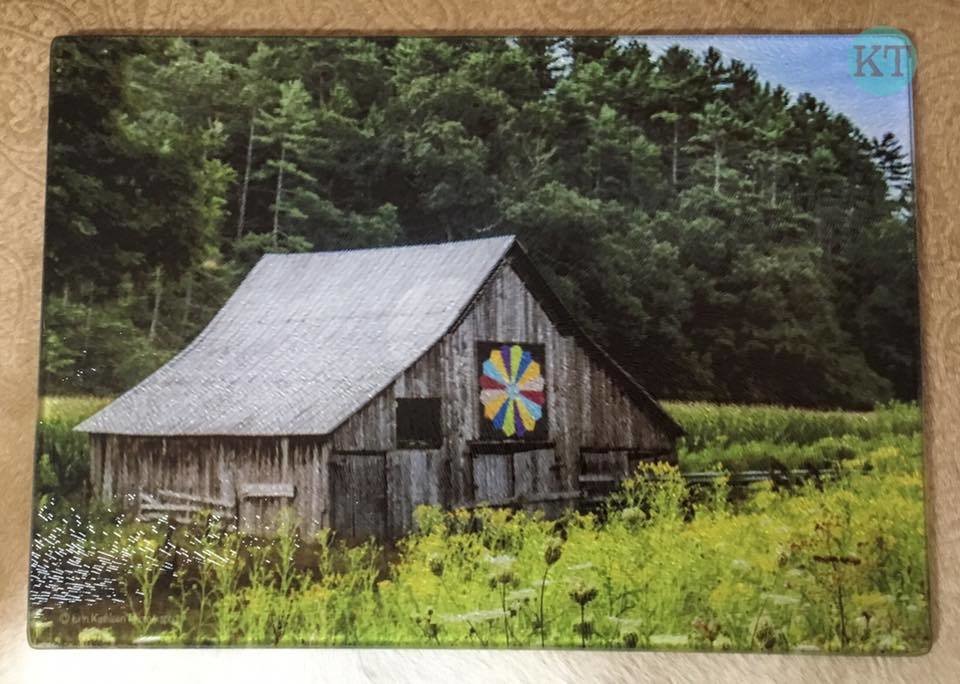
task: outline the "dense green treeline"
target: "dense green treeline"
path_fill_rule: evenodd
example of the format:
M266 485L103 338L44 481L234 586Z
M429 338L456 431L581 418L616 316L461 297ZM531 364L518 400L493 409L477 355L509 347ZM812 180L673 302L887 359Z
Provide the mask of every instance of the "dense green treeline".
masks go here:
M851 122L808 94L797 97L759 81L753 68L710 51L698 56L677 47L656 58L640 43L597 38L256 40L252 39L68 38L54 44L48 208L43 380L46 393L113 393L125 389L175 353L201 329L261 254L517 234L553 285L590 332L659 397L851 407L916 396L917 344L915 248L910 168L896 139L868 140Z

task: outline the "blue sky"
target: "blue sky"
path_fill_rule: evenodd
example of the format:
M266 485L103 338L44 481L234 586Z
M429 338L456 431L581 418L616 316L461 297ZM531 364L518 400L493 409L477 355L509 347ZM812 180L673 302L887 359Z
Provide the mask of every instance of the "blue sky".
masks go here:
M807 91L829 105L831 109L847 116L868 136L880 138L885 132L892 131L903 145L905 151L912 157L912 122L909 88L893 95L879 96L865 92L855 84L850 73L852 35L723 35L634 36L637 40L647 43L656 57L672 45L679 44L700 55L711 45L720 51L726 61L736 59L756 67L760 80L782 85L794 96Z

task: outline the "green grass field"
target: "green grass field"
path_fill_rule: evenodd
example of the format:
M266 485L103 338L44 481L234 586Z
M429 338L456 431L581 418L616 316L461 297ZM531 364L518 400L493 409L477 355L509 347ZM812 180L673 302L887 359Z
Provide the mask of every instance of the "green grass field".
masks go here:
M703 402L663 402L666 409L685 429L686 435L680 443L682 469L692 469L717 462L709 460L717 456L725 456L722 461L727 468L738 468L753 454L766 450L775 451L771 456L794 461L803 457L784 456L789 453L814 454L801 450L819 446L827 458L843 457L843 452L830 447L851 439L865 440L913 437L921 433L921 413L916 405L900 403L882 407L870 412L821 411L765 406L720 405ZM44 425L70 428L109 403L112 398L89 396L47 396L42 401L41 420Z
M47 396L42 398L40 410L40 421L45 424L60 423L72 427L102 408L111 402L114 397L80 396Z
M274 541L247 541L207 520L175 530L133 523L113 526L108 510L66 515L57 507L58 473L82 473L84 456L69 427L105 403L104 399L51 397L44 400L38 491L42 508L35 539L36 583L78 567L99 580L103 601L84 608L56 602L56 592L34 591L34 642L74 644L128 643L136 639L181 644L387 645L485 647L569 647L795 651L922 652L929 645L920 416L917 406L894 405L866 413L820 412L777 408L668 403L667 408L688 431L680 450L681 469L698 470L721 464L728 471L762 466L771 459L792 466L812 460L834 464L838 479L779 492L764 482L732 498L725 477L693 495L677 470L663 466L626 482L599 513L570 513L556 522L506 510L444 511L427 507L418 509L418 530L388 552L373 544L347 548L327 532L314 539L299 539L292 525ZM59 614L86 610L119 616L107 627L66 628ZM53 465L56 459L79 463L73 470Z

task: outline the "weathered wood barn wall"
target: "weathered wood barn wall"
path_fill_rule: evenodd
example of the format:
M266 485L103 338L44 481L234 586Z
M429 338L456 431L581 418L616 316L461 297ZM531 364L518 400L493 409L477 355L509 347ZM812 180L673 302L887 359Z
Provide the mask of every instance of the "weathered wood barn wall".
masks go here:
M91 479L96 495L106 501L119 500L129 508L155 516L166 515L173 519L184 520L197 510L209 509L231 518L247 533L268 533L276 526L276 515L281 507L292 507L304 530L308 535L329 524L326 507L329 500L327 469L329 440L322 437L277 437L181 436L151 437L104 434L92 434L90 438Z
M399 494L391 498L388 519L394 521L392 527L408 529L411 509L420 503L454 506L484 501L496 504L513 499L535 503L549 502L551 493L579 496L583 469L607 455L673 459L676 434L628 395L628 390L570 334L563 335L511 264L505 262L489 281L462 321L423 357L401 375L389 388L346 421L333 435L333 452L342 457L355 452L384 452L390 481ZM489 340L545 344L548 438L543 444L518 441L487 441L479 439L482 414L478 409L477 342ZM398 450L396 443L396 399L440 397L444 444L434 450Z
M594 495L603 495L642 459L675 459L675 441L681 430L646 392L582 334L536 272L527 255L511 240L436 342L409 364L389 383L325 435L164 435L91 433L91 475L95 490L105 499L122 498L152 514L184 514L207 505L237 517L240 528L251 533L269 532L281 507L292 506L306 535L331 526L347 537L395 537L410 530L416 505L472 506L484 503L542 508L551 513ZM546 430L538 427L537 438L499 435L491 439L480 400L479 345L490 342L542 346ZM398 401L410 399L439 400L439 437L436 443L404 444L398 437Z

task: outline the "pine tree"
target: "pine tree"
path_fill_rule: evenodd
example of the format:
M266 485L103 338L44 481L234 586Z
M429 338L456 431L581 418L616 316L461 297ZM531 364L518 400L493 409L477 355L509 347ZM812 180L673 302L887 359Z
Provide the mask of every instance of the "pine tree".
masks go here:
M316 129L316 120L310 97L300 80L294 80L280 85L278 103L270 110L262 113L263 133L253 138L270 147L274 156L267 160L258 175L262 178L275 178L275 186L271 208L272 216L271 240L274 247L278 246L282 237L281 224L291 224L297 221L307 219L310 206L320 199L311 188L317 179L305 170L305 164L309 158Z

